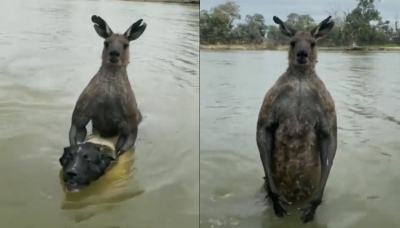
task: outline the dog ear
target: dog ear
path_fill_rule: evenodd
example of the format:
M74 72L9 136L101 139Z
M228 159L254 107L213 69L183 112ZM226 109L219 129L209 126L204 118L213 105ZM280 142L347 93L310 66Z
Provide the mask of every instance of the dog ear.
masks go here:
M63 148L63 153L59 160L61 166L63 166L68 162L69 158L72 153L72 150L70 146L66 147Z
M101 158L103 160L110 159L110 161L114 161L116 158L111 155L110 153L101 153L100 159Z
M98 150L100 153L102 150L102 145L92 143L92 144L96 150Z
M100 155L100 159L98 165L101 171L104 172L105 172L105 171L115 159L116 158L114 158L110 155L103 153Z
M69 154L73 151L72 150L71 146L67 146L69 147L65 147L63 148L64 154Z
M93 145L95 146L96 150L98 150L100 153L100 159L105 159L110 158L112 162L113 161L117 158L112 155L115 154L113 150L109 147L104 145L94 144Z

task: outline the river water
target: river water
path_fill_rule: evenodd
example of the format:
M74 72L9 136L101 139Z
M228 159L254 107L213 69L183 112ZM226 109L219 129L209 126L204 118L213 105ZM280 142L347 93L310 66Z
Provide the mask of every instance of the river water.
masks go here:
M199 227L199 97L198 6L120 1L4 0L0 9L1 20L0 25L0 122L1 173L0 216L1 227L13 228L50 227L109 227L166 227L181 228ZM139 128L139 134L134 152L124 154L110 173L80 193L64 194L59 177L60 166L58 160L62 152L62 148L68 144L68 134L72 110L80 93L100 66L103 41L95 32L90 18L95 13L106 20L114 32L125 32L132 23L143 17L148 26L144 34L130 45L131 62L128 68L129 77L144 119Z
M325 83L335 101L338 118L338 149L330 177L326 188L324 201L317 211L315 221L305 226L300 223L300 213L296 208L290 207L291 216L280 219L275 218L272 207L264 200L265 194L261 189L263 181L263 172L255 137L258 112L265 94L275 81L286 69L287 53L282 51L201 51L200 82L201 87L200 104L200 227L226 227L267 228L274 227L287 228L291 227L368 228L382 227L389 228L396 228L400 226L398 211L400 203L400 146L399 142L400 128L400 65L398 61L400 53L362 53L320 52L317 72Z

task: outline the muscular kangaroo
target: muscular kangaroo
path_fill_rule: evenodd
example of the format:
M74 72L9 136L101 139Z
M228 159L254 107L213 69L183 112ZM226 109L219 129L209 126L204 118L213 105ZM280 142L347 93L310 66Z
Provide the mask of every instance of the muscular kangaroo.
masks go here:
M117 157L122 152L134 146L138 132L138 126L142 119L142 115L137 106L136 100L129 81L127 73L127 66L129 63L129 45L130 41L136 40L142 35L146 28L146 23L141 19L131 25L124 34L115 34L103 19L99 16L93 15L91 19L95 23L94 28L98 35L104 39L104 46L102 54L102 63L97 73L91 80L79 97L73 110L69 138L70 146L82 143L86 140L87 132L86 127L91 119L93 130L98 132L101 137L110 137L119 136L115 146L115 150Z
M289 201L304 199L309 201L302 209L301 221L305 223L313 220L317 207L321 204L324 191L336 152L337 144L337 120L334 101L324 84L315 71L315 66L317 62L317 52L316 41L326 36L334 25L330 16L310 31L298 31L288 26L278 17L274 16L273 20L279 27L282 34L290 37L290 47L288 53L289 64L286 70L269 90L264 99L258 116L256 139L265 175L265 184L266 190L272 202L275 214L280 217L288 214L287 205Z

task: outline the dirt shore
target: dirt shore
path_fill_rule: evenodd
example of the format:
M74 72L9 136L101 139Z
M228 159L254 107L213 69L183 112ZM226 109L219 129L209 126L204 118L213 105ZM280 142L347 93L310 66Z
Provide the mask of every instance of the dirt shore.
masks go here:
M200 0L126 0L128 1L145 2L157 2L170 3L174 3L191 4L200 4Z
M209 50L288 50L289 46L268 46L264 44L262 45L200 45L200 49ZM362 51L400 51L400 46L365 46ZM319 46L318 50L329 51L354 51L352 50L346 50L349 48L347 47L323 47Z

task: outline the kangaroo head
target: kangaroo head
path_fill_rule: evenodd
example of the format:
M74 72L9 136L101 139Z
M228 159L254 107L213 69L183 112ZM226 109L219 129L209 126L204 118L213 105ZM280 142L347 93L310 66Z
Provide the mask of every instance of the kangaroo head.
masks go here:
M102 64L117 66L126 66L129 62L129 56L130 58L129 49L129 45L130 41L136 40L142 35L145 30L147 25L140 19L131 25L124 34L113 33L113 32L104 19L98 16L93 15L91 19L94 24L94 28L98 35L104 39L104 46L102 54Z
M290 47L288 55L289 64L299 66L306 66L315 65L317 61L317 56L316 41L326 36L330 32L334 25L334 21L331 20L331 16L328 17L310 31L298 31L292 27L288 26L278 17L274 16L273 19L275 23L279 25L280 32L284 35L290 38Z

